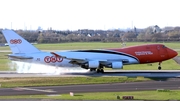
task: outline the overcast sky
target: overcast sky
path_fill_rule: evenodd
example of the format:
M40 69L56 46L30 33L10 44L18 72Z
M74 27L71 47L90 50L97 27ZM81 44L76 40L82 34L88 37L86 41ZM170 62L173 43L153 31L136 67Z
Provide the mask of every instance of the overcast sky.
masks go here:
M23 29L27 28L28 29L36 29L40 26L45 29L52 27L52 29L64 30L71 29L69 30L88 29L102 29L123 28L132 28L134 25L138 28L145 28L149 26L155 25L159 25L161 28L167 26L180 26L180 0L1 0L0 11L1 12L0 19L0 28L4 28Z

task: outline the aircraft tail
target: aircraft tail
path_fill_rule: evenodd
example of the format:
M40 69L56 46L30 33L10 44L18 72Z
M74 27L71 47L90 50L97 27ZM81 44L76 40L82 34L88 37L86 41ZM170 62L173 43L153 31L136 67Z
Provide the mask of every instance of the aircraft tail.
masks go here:
M39 50L30 43L15 32L11 30L2 30L2 32L7 42L10 47L11 50L13 54L18 53L27 53L40 52L40 50Z

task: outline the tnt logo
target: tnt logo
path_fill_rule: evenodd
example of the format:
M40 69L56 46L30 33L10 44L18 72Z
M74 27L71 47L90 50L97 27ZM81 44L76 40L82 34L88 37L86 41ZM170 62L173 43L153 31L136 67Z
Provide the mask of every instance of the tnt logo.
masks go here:
M12 44L21 44L22 42L22 40L20 39L11 39L10 42Z
M53 56L49 57L51 56L46 56L44 59L45 62L48 63L52 62L53 63L58 62L62 62L63 60L63 58L59 56Z

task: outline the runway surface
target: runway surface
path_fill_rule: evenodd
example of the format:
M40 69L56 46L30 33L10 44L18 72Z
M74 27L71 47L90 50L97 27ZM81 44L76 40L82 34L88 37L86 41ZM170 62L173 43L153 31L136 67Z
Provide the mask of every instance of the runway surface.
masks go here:
M180 78L176 78L178 77L174 78L169 78L163 81L163 78L162 80L154 81L139 82L127 83L101 84L85 85L77 85L61 86L57 86L37 87L27 87L7 88L1 88L0 91L0 96L19 95L28 95L45 94L49 95L54 94L62 94L72 92L76 93L89 92L110 92L129 91L138 91L149 90L166 89L170 89L175 90L179 89L180 91ZM16 74L18 73L11 71L13 72L8 71L0 72L0 77L65 77L80 76L84 77L89 76L115 76L128 75L139 76L133 74L138 74L138 73L142 75L148 74L148 77L151 73L151 75L155 74L156 75L172 75L176 74L180 75L180 71L173 70L169 71L170 70L156 71L157 70L146 71L143 70L139 71L135 70L131 71L123 70L117 71L106 71L106 73L104 74L91 73L67 74L55 75L35 74Z
M9 88L1 88L0 91L0 96L19 95L30 95L45 94L49 95L54 94L68 94L71 92L75 93L74 94L78 93L89 92L111 92L128 91L136 91L151 90L164 89L175 90L179 89L180 91L180 79L176 78L177 79L172 79L165 81L152 81L140 82L126 83L102 84L84 85L77 85L61 86L57 86L39 87L27 87Z
M86 76L95 77L100 77L117 76L122 76L135 77L139 76L148 77L166 77L170 78L175 77L180 77L180 70L105 70L105 73L88 72L84 73L70 73L56 74L50 73L52 74L46 74L40 73L42 74L32 73L18 73L14 71L4 71L0 72L0 77L88 77Z

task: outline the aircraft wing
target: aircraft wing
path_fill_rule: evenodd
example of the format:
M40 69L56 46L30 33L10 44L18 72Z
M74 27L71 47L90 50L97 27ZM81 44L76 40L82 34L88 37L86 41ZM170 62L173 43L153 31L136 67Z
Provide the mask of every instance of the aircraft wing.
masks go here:
M69 62L73 64L78 64L78 65L88 62L88 60L84 58L84 59L71 58L65 57L67 56L62 56L54 52L51 52L51 54L55 55L57 57L61 57L72 61Z
M129 62L129 60L127 59L97 59L93 60L95 59L91 60L93 59L81 58L82 59L74 58L69 58L65 56L62 56L54 52L52 52L50 53L56 56L56 57L60 57L70 60L70 63L75 64L81 65L81 66L88 63L90 66L91 64L94 65L94 64L96 65L92 67L100 66L98 65L100 64L104 66L108 66L113 63L121 63L121 64Z

